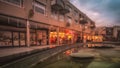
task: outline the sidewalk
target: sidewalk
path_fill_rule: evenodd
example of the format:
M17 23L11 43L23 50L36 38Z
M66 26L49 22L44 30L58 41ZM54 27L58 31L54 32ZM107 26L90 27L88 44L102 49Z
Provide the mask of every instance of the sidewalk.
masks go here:
M0 48L0 63L3 62L13 59L16 59L14 58L19 57L31 54L37 52L48 49L52 46L53 47L58 46L56 45L45 45L43 46L38 46L24 47L20 47L6 48Z

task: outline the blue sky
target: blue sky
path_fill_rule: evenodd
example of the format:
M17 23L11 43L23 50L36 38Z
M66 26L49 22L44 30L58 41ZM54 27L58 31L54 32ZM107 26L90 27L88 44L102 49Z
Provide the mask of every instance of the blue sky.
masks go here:
M120 25L120 0L70 0L71 2L72 3L79 9L94 21L95 21L97 26L109 26Z

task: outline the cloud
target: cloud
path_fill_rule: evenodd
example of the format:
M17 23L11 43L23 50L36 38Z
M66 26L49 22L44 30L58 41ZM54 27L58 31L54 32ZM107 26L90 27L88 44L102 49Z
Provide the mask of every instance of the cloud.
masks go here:
M120 10L119 6L120 4L120 0L71 0L71 1L77 8L78 6L78 10L79 9L84 13L90 17L91 19L95 21L97 26L109 26L116 25L120 25L120 17L119 13L120 15Z

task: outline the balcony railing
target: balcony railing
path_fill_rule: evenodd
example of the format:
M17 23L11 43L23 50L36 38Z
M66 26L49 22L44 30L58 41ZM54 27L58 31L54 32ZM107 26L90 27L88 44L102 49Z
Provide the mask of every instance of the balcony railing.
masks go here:
M88 23L85 19L83 19L79 21L79 25L80 24L84 25Z
M92 29L94 29L96 27L95 24L96 23L91 22L90 27Z
M51 9L56 11L60 11L58 10L63 9L64 5L62 1L63 0L52 0L51 3Z
M64 8L60 9L60 13L63 14L69 13L70 12L68 7L64 5Z

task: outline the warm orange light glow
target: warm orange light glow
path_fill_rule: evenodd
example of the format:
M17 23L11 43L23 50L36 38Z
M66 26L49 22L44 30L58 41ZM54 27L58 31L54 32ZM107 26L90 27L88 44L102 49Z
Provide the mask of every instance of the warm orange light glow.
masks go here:
M57 46L52 45L51 44L49 48L55 48Z
M67 50L65 53L67 55L69 55L73 52L71 50Z
M68 39L71 39L73 37L70 35L68 35Z
M88 38L86 37L88 36L84 36L84 39Z
M103 41L103 37L99 35L97 36L92 36L92 40L95 42L102 42Z
M100 37L96 36L95 35L95 39L98 39Z

